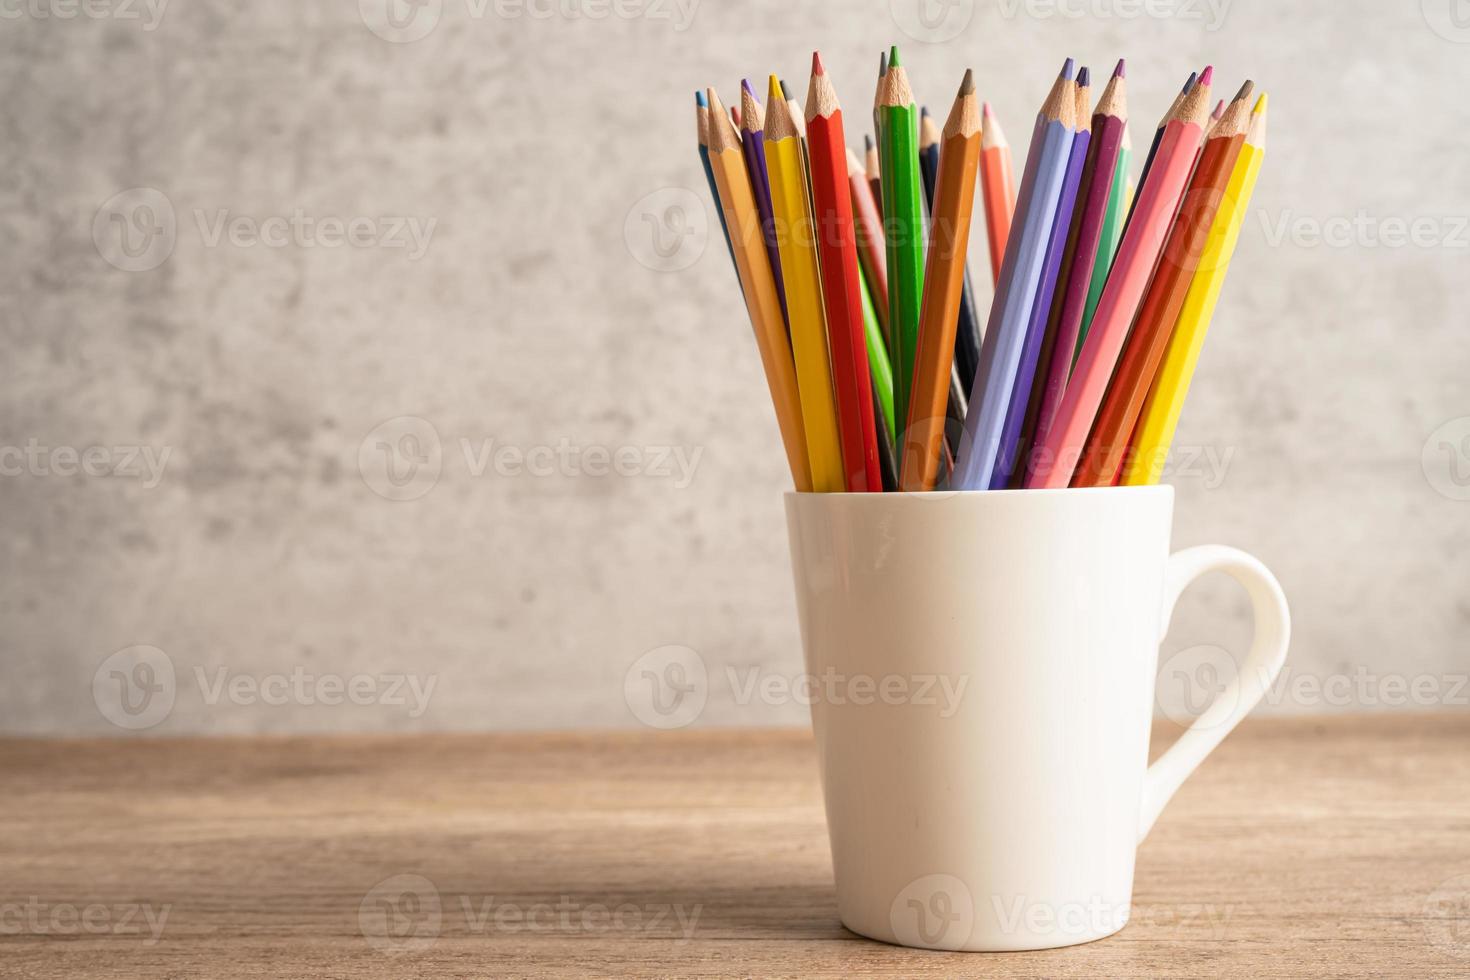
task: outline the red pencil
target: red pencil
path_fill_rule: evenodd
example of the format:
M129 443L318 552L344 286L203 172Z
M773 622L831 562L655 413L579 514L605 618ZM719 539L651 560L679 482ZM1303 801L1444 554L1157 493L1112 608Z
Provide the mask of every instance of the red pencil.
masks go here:
M807 101L807 145L813 210L839 432L848 492L882 492L882 488L862 304L862 282L859 271L846 149L841 110L818 53L814 53Z
M1016 195L1011 148L988 102L983 105L981 169L982 195L993 280L998 281L1016 201Z
M880 207L874 197L863 166L854 152L848 149L847 154L848 171L859 258L866 276L878 321L886 337L888 321L888 294L886 268L886 247Z

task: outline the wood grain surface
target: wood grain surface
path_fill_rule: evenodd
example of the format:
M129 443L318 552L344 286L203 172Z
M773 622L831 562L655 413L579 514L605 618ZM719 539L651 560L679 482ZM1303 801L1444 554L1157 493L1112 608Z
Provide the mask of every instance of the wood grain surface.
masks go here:
M738 976L1285 977L1350 976L1463 977L1470 974L1470 714L1247 721L1184 787L1140 850L1132 924L1115 937L1072 949L1005 955L932 953L886 946L849 934L838 924L813 746L808 733L788 731L140 740L0 740L0 975L7 977L287 977Z

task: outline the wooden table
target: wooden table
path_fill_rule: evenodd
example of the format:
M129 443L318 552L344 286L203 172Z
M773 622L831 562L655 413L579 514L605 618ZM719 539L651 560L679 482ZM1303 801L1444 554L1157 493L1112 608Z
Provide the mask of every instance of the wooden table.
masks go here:
M804 731L707 731L673 734L513 735L0 742L0 975L8 977L458 977L654 975L663 976L1350 976L1470 976L1470 714L1247 722L1183 788L1139 853L1133 922L1116 937L1081 947L1021 955L948 954L892 948L848 933L838 924L812 742Z

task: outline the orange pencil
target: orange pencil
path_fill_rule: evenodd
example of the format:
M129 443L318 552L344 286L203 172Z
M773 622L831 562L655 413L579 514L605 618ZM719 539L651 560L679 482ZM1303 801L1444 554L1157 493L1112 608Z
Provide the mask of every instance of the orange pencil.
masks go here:
M745 299L766 376L796 490L810 493L813 486L797 388L794 363L748 173L742 154L740 140L714 89L707 90L710 113L709 156Z
M1016 190L1013 171L1011 148L988 102L983 106L983 131L980 169L982 186L982 195L987 231L987 238L994 282L998 280L1016 201Z
M941 137L938 172L935 183L911 394L905 428L900 434L901 448L900 488L907 491L932 491L939 473L959 311L980 154L981 116L971 70L967 70Z
M1245 141L1249 118L1249 96L1254 86L1248 81L1214 125L1172 228L1160 262L1092 430L1072 487L1113 486L1123 466L1127 446L1197 270L1206 242L1223 201L1224 194Z

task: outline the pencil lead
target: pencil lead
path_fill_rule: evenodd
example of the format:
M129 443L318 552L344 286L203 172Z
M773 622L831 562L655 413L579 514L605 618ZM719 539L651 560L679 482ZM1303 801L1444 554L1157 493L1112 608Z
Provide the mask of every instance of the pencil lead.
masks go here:
M982 108L982 112L985 119L993 119L994 117L993 111L991 105L988 101L984 101Z
M1199 85L1207 87L1211 85L1213 78L1213 66L1206 66L1198 81Z
M1126 59L1119 59L1113 75L1115 77L1126 78Z
M742 79L742 90L748 93L753 97L757 96L749 79L746 79Z
M928 119L930 115L929 111L927 106L922 106L920 111L921 113L921 124L924 119Z
M812 73L818 75L825 74L824 66L818 51L814 51L812 58Z
M1077 85L1080 87L1088 87L1090 84L1090 71L1088 67L1084 66L1080 70L1077 76Z
M1254 84L1252 80L1247 80L1236 94L1231 101L1242 101L1248 98L1254 89Z
M1252 114L1258 114L1266 111L1268 102L1267 93L1263 92L1257 101L1252 111Z
M780 82L781 91L784 99L788 100L788 101L793 99L789 85L788 85L783 78Z
M1072 80L1075 68L1074 58L1068 57L1065 61L1058 78L1065 80Z
M973 75L973 70L967 68L958 93L960 97L972 94L975 90Z
M880 69L878 74L880 79L886 74L888 66L888 55L886 51L880 53Z
M870 135L864 133L864 140L865 152L873 150L875 145L873 139Z
M890 69L902 67L898 48L896 44L891 47L888 59L888 65Z
M1224 99L1220 99L1211 114L1211 118L1218 120L1223 114L1226 107L1226 103Z
M1182 94L1188 94L1193 89L1199 74L1192 71L1182 90Z
M695 94L697 107L707 107L708 103L705 94L701 91L696 91Z

